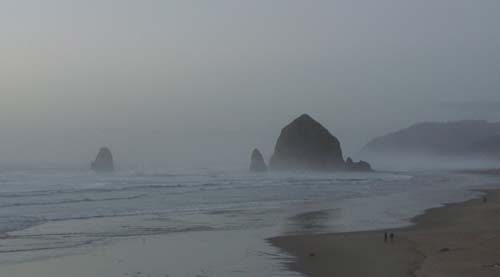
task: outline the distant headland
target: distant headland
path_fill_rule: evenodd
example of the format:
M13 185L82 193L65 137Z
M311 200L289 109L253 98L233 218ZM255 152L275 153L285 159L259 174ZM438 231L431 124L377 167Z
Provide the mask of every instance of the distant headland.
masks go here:
M449 164L462 161L462 163L469 162L489 161L496 162L500 161L500 123L492 123L482 120L461 120L463 121L443 122L428 122L418 123L404 129L376 138L371 141L361 150L360 155L378 163L386 161L396 161L400 163L406 160L415 163L421 163L434 165Z

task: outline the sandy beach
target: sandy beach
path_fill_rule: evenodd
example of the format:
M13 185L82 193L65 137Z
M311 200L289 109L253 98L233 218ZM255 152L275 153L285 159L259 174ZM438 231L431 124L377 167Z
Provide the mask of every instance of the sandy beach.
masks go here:
M424 214L413 219L415 225L402 229L334 234L291 236L276 237L268 241L296 258L287 265L291 269L312 277L333 276L448 276L500 276L500 191L487 191L486 204L482 198L429 210ZM394 232L395 236L394 242L384 242L384 232Z
M71 174L62 175L67 184L55 192L49 187L40 193L41 184L62 182L60 177L29 175L33 180L32 192L27 195L17 187L4 193L3 204L4 214L19 212L54 218L30 227L4 233L0 244L0 276L74 277L103 276L111 277L140 276L160 277L171 276L312 276L375 276L404 276L417 272L434 272L456 268L453 260L462 259L463 249L471 247L459 239L466 236L470 245L496 235L495 220L490 218L500 207L500 201L493 191L486 205L481 199L430 210L425 215L414 219L418 224L412 228L398 229L408 225L410 219L431 207L442 207L440 203L456 203L483 196L479 189L495 188L497 178L480 175L457 175L441 172L411 176L385 173L369 175L327 175L296 177L290 185L282 175L260 178L235 175L230 188L224 180L214 178L209 186L205 185L206 176L198 177L200 185L173 186L169 183L192 182L196 177L160 177L167 187L150 187L150 182L160 180L127 175L109 176L102 179ZM498 269L486 266L496 264L496 255L492 254L478 260L469 267L497 274ZM358 230L379 230L390 227L396 235L395 241L385 243L381 231L352 232ZM74 188L84 187L86 183L105 182L111 184L96 192L96 186L74 192ZM105 211L142 210L144 214L109 216ZM226 207L227 201L236 196L250 204ZM152 215L149 209L158 207L184 209ZM213 206L199 206L199 199L213 200ZM84 218L64 219L67 215L98 215ZM303 235L272 239L273 244L268 243L268 237ZM333 232L337 234L320 236L306 234L324 234ZM76 203L67 203L66 199L75 199ZM145 181L145 187L136 184ZM451 251L440 252L445 247ZM189 193L177 193L188 189Z

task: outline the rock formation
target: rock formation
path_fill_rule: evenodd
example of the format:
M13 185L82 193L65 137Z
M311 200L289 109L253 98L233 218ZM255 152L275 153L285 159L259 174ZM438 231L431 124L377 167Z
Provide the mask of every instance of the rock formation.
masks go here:
M275 151L270 161L270 169L275 170L340 170L345 168L340 142L328 130L315 120L305 113L293 121L282 130L276 144Z
M346 160L345 165L346 169L352 171L372 171L371 165L367 162L365 161L353 162L353 161L349 156Z
M114 171L113 157L110 150L108 148L102 147L104 148L101 148L94 162L91 163L91 169L96 172L110 172Z
M250 171L253 172L266 172L268 169L263 157L260 151L257 148L253 150L251 157Z
M276 144L275 151L270 161L269 166L270 170L314 170L329 171L336 170L359 171L372 171L371 165L364 161L354 162L350 157L344 162L343 156L339 140L318 122L305 113L283 128Z

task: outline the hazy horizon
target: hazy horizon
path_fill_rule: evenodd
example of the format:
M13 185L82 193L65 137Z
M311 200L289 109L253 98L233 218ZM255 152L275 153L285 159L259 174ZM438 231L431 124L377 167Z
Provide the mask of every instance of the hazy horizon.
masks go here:
M268 160L282 127L300 114L309 113L341 140L345 156L355 155L370 139L422 121L445 121L467 119L500 120L500 2L495 0L473 1L460 0L410 1L385 0L375 1L320 0L312 2L295 0L263 1L128 1L96 0L84 1L8 1L2 3L0 11L0 77L0 129L0 164L19 163L68 165L88 165L102 145L110 147L120 164L139 165L174 165L218 166L248 163L252 148L259 147Z

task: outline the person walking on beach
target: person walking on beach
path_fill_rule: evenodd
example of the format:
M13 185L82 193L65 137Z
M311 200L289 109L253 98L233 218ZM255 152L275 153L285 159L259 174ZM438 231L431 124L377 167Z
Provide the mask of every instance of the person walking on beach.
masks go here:
M390 236L391 243L394 242L394 233L391 233Z
M387 243L388 239L388 235L386 231L384 234L384 242Z

